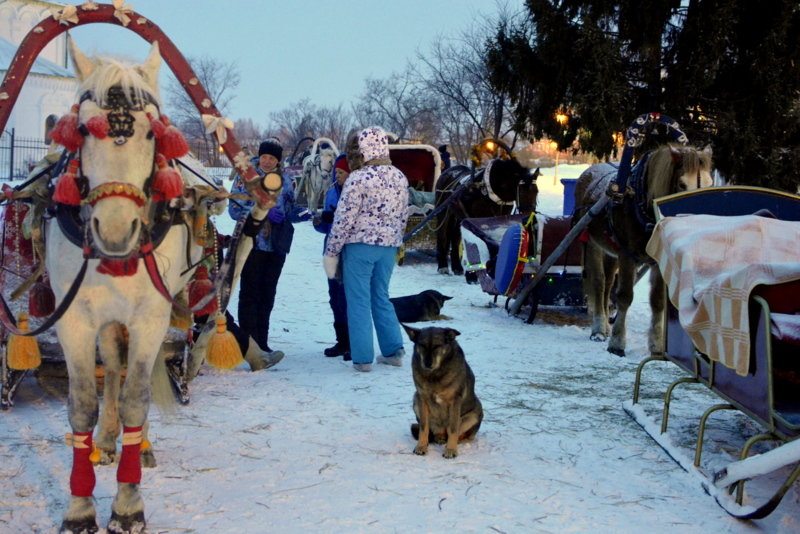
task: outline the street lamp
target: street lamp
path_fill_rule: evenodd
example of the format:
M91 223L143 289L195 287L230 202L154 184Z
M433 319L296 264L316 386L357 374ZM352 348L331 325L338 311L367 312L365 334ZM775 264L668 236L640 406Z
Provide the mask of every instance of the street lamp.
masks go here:
M555 152L556 154L555 160L554 175L554 185L558 184L557 183L558 168L559 162L559 158L558 143L555 141L551 141L550 146Z
M561 126L562 130L561 134L563 135L563 128L568 120L568 116L564 113L559 111L554 115L555 119L559 124ZM557 183L557 179L559 159L558 142L552 142L551 146L555 145L554 147L556 151L555 171L554 174L554 185L558 184Z

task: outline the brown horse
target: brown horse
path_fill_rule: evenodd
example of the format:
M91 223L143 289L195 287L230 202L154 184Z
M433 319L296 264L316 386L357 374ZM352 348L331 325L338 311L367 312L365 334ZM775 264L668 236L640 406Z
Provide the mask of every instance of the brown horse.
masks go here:
M437 232L437 251L438 273L449 274L448 263L449 258L453 274L460 275L464 273L461 261L461 237L460 224L463 219L468 218L510 215L515 204L520 212L531 212L535 207L538 190L536 179L539 174L539 169L533 172L523 166L515 159L495 159L484 169L478 170L472 178L468 176L472 171L465 166L451 167L437 179L435 195L437 207L448 201L464 180L469 180L468 184L439 216L439 226Z
M632 301L637 268L649 260L645 250L654 222L651 212L653 199L669 194L711 186L713 182L711 174L711 151L675 145L665 145L645 155L633 168L629 182L631 193L625 195L621 202L610 202L604 211L589 223L584 235L588 234L583 261L583 285L592 319L591 340L604 341L608 338L608 351L621 356L625 355L626 315ZM607 163L601 163L590 167L581 174L575 188L575 221L579 220L606 192L610 183L617 176L617 166ZM651 288L650 301L652 315L648 346L652 354L663 351L664 282L658 269L653 267L650 271ZM615 277L617 277L616 296L617 313L609 337L609 301Z

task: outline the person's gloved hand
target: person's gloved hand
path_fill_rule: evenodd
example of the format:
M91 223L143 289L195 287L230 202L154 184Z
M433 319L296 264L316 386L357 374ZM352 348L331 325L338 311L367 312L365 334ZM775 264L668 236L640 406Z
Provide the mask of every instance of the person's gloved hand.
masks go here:
M327 255L323 257L323 264L326 274L329 279L335 279L338 266L339 256L327 256Z
M320 215L321 220L323 223L332 224L334 219L334 211L326 210L321 212L321 217Z
M270 222L274 224L279 224L283 222L285 218L285 215L282 209L276 206L269 210L267 217Z

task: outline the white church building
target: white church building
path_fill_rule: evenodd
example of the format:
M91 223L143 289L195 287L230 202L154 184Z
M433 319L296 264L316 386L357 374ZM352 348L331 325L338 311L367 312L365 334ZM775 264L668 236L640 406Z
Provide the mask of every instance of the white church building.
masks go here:
M14 176L23 171L29 160L42 156L33 149L41 142L41 153L44 153L45 120L51 115L59 117L68 111L75 98L77 80L69 67L66 34L62 33L47 45L38 56L25 82L0 139L0 181L8 179L11 172L8 168L10 161L14 162ZM5 76L19 45L29 31L40 21L51 16L51 8L63 8L65 4L33 0L0 0L0 78ZM13 160L9 160L12 132L16 148Z

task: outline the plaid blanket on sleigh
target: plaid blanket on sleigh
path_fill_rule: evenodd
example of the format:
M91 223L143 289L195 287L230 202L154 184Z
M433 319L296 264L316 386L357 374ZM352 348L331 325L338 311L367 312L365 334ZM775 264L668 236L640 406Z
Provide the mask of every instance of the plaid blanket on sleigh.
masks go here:
M656 260L667 285L669 298L678 311L681 324L700 352L736 371L740 375L748 374L750 355L750 343L748 302L751 291L757 285L782 283L800 278L800 223L750 215L738 216L687 215L665 218L658 223L647 246L647 253Z

